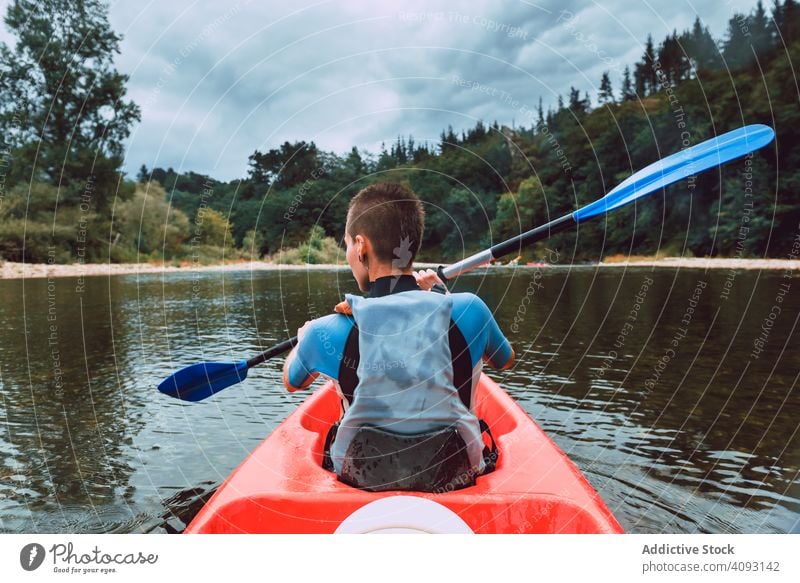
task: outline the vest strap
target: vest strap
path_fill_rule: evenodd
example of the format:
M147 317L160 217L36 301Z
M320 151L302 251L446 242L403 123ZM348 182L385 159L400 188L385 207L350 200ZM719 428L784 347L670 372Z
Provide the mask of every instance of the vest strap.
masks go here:
M495 471L499 453L495 440L487 423L483 419L479 419L479 425L482 434L486 434L490 441L490 445L485 446L483 450L483 456L485 467L483 474L487 474Z

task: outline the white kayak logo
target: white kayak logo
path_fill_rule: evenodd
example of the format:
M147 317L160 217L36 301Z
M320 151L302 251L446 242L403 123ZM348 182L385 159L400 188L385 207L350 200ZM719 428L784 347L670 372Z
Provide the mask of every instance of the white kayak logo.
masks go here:
M44 547L37 543L30 543L23 547L20 553L20 563L23 569L27 571L33 571L40 567L44 560L46 555Z

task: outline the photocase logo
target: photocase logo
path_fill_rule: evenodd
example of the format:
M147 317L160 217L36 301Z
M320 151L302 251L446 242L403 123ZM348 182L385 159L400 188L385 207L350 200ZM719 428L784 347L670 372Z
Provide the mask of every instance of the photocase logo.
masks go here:
M45 550L43 546L37 543L30 543L23 547L20 553L20 563L23 569L27 571L33 571L39 568L45 559Z

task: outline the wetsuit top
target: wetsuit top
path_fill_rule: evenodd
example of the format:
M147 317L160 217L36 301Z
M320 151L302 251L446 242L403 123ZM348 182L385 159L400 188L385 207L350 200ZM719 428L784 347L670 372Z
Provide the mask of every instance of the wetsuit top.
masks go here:
M471 413L472 397L484 359L494 368L509 368L513 362L514 353L485 303L472 293L439 294L421 291L412 275L382 277L372 283L368 299L347 295L354 315L332 314L313 321L307 330L288 369L286 381L292 387L302 387L315 372L333 380L342 398L344 417L331 452L337 473L350 438L359 423L369 423L374 413L381 417L384 428L402 433L420 433L431 430L438 418L440 424L456 423L467 446L472 466L482 469L480 433L475 416ZM396 376L412 389L404 394L379 381L382 375L385 380ZM371 410L376 402L390 404L380 412ZM365 387L360 402L356 390L362 380ZM390 316L392 322L381 322L381 312ZM419 401L413 397L427 394L429 401ZM370 353L359 369L363 351ZM420 350L431 350L430 354L423 355ZM447 398L447 390L452 391L452 398ZM440 390L436 397L429 392ZM370 393L383 392L378 397Z

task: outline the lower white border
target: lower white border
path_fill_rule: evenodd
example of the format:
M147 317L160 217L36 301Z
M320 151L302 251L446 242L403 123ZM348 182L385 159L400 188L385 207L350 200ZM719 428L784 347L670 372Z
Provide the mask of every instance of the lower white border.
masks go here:
M470 581L474 582L539 581L688 581L799 581L800 535L507 535L485 536L457 535L423 536L392 535L370 536L336 535L191 536L153 535L20 535L0 535L0 573L3 581L58 581L171 582L176 581L230 583L241 581L330 581L398 583L417 581ZM43 563L34 571L25 571L21 565L21 550L34 543L47 550ZM118 563L156 555L158 560L144 564ZM71 557L64 552L72 544ZM82 569L99 569L85 574ZM102 568L115 570L103 573Z

